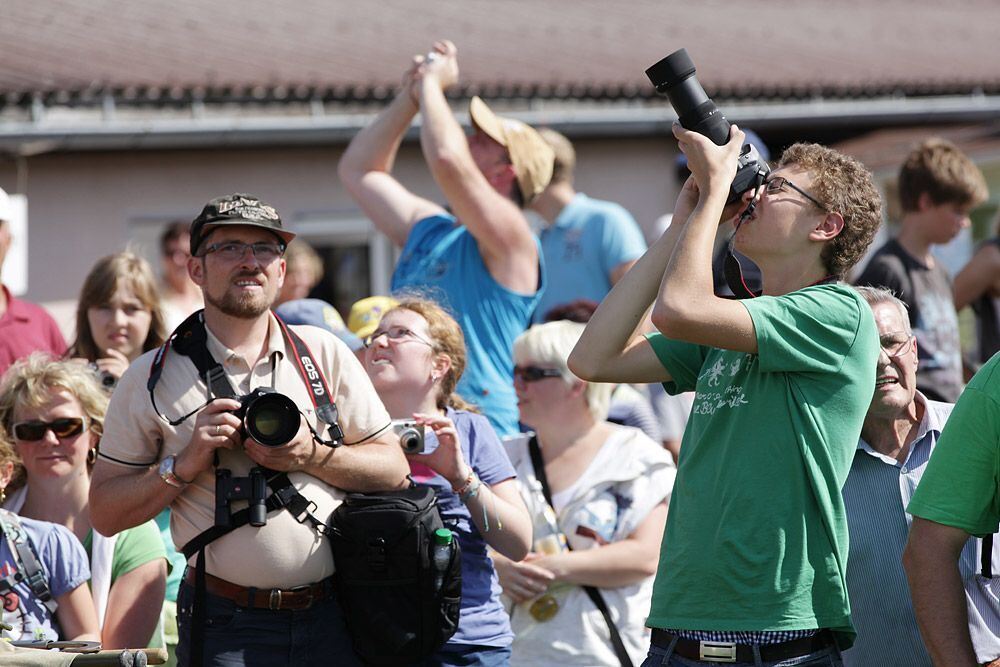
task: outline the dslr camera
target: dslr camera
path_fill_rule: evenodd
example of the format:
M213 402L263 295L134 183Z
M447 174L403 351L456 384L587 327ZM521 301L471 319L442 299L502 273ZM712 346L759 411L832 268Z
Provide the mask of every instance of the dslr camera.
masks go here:
M704 135L718 145L724 145L729 141L730 124L707 94L695 76L695 67L686 50L682 48L672 53L647 69L645 73L659 94L666 95L678 116L678 120L684 128ZM771 169L752 144L745 144L738 159L738 168L732 184L727 203L732 203L740 199L744 192L759 187Z
M297 433L301 422L299 409L290 398L269 387L260 387L247 394L238 398L242 406L233 413L242 421L241 437L251 437L262 445L270 447L280 447L291 441Z
M399 443L404 452L410 454L420 454L424 452L425 446L425 426L409 420L393 420L391 424L393 432L399 439Z

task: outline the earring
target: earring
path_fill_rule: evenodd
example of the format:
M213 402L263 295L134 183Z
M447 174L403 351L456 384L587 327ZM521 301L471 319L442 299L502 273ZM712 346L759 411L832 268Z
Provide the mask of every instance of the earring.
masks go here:
M87 461L88 465L95 465L97 458L97 449L96 447L89 450L87 456Z
M5 501L6 497L5 488L0 488L0 504L1 504Z

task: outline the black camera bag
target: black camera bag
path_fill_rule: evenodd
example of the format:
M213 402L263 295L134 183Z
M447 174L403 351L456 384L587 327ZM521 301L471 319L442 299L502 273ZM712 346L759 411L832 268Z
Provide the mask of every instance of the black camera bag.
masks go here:
M336 570L337 593L356 653L369 665L399 665L423 659L438 650L457 630L461 599L461 558L457 538L451 542L450 559L444 572L437 572L433 557L435 530L444 527L433 488L414 484L409 489L387 492L348 494L345 500L331 515L329 533ZM437 579L443 582L439 591L434 591Z

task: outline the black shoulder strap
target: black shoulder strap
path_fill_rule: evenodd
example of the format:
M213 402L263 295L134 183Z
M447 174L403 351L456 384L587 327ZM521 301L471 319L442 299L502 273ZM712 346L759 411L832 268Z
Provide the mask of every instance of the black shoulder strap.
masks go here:
M981 564L981 573L984 578L993 578L992 568L993 534L981 538L980 543L981 554L980 556Z
M0 527L6 538L12 553L20 562L23 567L23 576L34 596L43 603L51 614L55 614L58 604L51 594L46 575L33 545L23 528L16 514L5 510L0 510Z
M592 602L602 615L609 629L611 644L622 667L634 667L625 647L620 634L611 616L610 610L598 588L591 586L581 586ZM540 483L546 502L554 509L551 493L544 467L544 463L536 435L533 434L529 441L529 451L536 478ZM568 549L573 550L567 539L566 544Z
M232 515L229 526L214 525L196 536L182 547L181 551L187 559L196 554L194 599L192 607L191 660L192 667L202 667L204 659L204 630L207 620L205 616L206 576L205 553L207 546L215 540L250 522L250 508L245 508ZM321 532L325 533L329 528L313 514L316 508L315 503L309 501L296 490L285 472L266 470L267 482L273 491L265 501L266 513L284 507L301 523L308 521Z

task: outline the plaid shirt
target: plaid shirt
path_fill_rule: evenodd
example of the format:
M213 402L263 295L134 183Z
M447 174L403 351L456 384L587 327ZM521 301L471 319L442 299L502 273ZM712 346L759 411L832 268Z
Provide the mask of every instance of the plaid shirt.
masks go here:
M705 631L669 629L665 631L682 638L691 640L704 641L730 642L740 644L757 644L761 645L781 643L811 636L820 631L816 629L777 631Z

